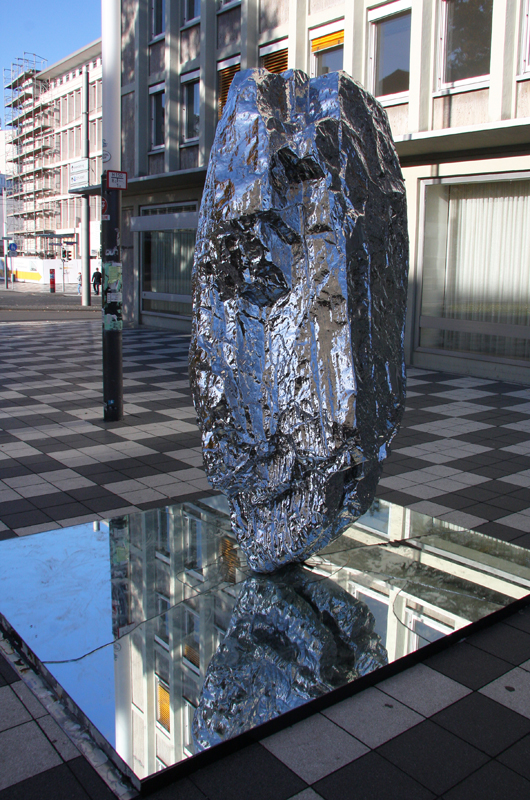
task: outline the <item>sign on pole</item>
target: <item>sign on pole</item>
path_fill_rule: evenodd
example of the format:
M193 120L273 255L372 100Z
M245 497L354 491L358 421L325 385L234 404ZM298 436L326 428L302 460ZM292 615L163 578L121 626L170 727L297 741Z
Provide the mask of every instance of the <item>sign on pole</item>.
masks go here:
M127 172L114 170L107 170L107 188L110 189L127 190Z
M77 189L88 188L90 184L89 179L89 158L84 158L70 164L69 183L69 189Z
M12 252L16 252L17 250L17 245L15 242L11 242L8 246L9 251Z

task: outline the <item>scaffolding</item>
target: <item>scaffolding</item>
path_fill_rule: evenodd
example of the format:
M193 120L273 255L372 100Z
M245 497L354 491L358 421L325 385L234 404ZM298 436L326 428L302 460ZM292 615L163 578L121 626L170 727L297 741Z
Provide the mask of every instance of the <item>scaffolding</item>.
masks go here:
M8 233L16 242L18 251L21 255L42 257L54 257L55 253L50 251L49 236L56 231L59 206L54 198L57 193L60 170L56 163L59 153L54 130L59 124L59 105L51 96L49 82L38 77L47 65L47 60L35 54L25 52L22 58L15 59L10 68L4 69L4 99L6 128L9 132L6 144L6 160L10 166L12 182L12 211L8 219Z

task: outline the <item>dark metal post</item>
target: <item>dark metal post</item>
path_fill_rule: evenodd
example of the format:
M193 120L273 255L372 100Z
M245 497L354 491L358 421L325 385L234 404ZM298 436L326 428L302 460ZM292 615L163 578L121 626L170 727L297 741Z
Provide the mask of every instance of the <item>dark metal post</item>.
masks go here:
M106 201L107 213L101 223L102 263L102 287L103 329L102 333L103 345L103 387L104 421L120 421L123 417L123 373L122 350L122 267L120 257L120 191L107 188L107 171L102 174L102 200Z

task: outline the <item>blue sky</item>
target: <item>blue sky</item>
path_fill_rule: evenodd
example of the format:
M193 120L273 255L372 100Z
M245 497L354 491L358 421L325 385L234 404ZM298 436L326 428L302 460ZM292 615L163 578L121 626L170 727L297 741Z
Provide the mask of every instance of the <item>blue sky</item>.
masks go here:
M82 0L78 2L63 0L0 0L0 11L2 35L0 39L0 64L2 76L2 97L0 101L0 114L3 128L3 70L7 67L18 57L23 57L24 51L36 54L47 59L48 66L101 36L101 0Z

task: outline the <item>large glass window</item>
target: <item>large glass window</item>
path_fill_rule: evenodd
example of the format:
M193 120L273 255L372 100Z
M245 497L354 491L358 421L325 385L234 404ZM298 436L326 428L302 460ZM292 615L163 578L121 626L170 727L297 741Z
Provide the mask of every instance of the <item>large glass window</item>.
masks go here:
M165 0L151 0L151 34L153 38L165 32Z
M337 31L322 36L316 37L311 40L312 61L312 73L314 77L327 74L331 72L342 70L343 66L343 53L344 31Z
M183 138L187 140L195 139L199 137L200 108L200 80L194 80L183 83L183 121L184 125Z
M488 75L490 71L490 61L493 0L443 0L442 5L444 16L444 58L443 81L447 83L454 83Z
M530 196L530 179L460 184L434 184L426 187L422 294L420 324L420 347L530 361Z
M200 17L200 0L183 0L183 22L187 23Z
M173 230L146 232L142 234L143 279L142 284L143 292L167 295L191 296L191 272L194 254L196 230ZM143 311L191 315L191 303L174 298L164 297L160 299L151 297L143 300Z
M374 95L379 96L408 92L409 88L411 12L407 12L382 19L374 22L373 38L374 82Z
M165 145L165 92L162 91L151 94L151 148Z

